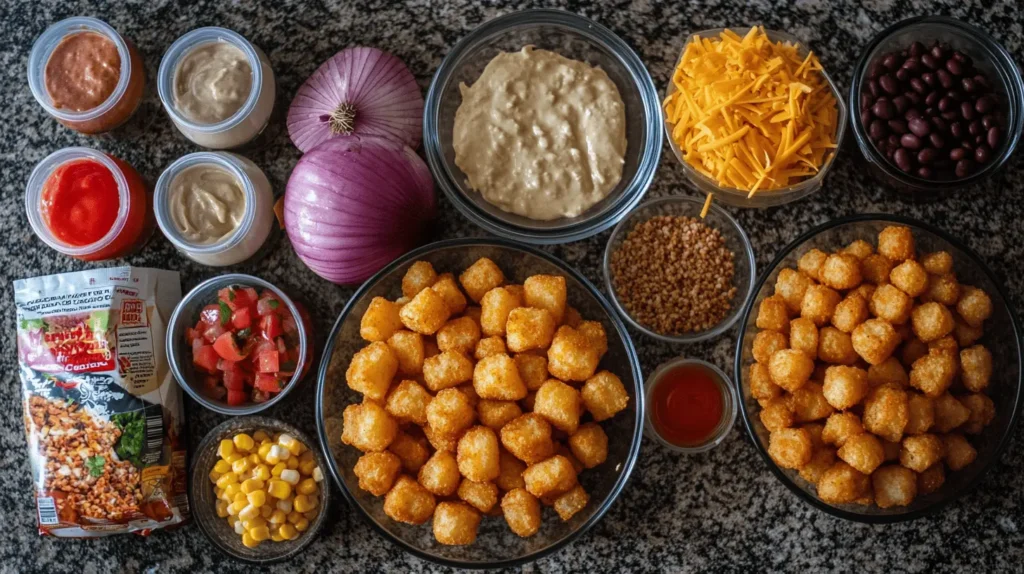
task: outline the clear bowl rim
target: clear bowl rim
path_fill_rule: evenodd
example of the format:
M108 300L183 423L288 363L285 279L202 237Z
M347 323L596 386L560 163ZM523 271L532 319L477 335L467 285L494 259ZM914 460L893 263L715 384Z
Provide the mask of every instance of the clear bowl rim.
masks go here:
M642 200L654 179L661 154L663 116L657 90L648 70L634 50L610 29L588 18L559 9L537 8L508 13L483 22L458 41L444 58L431 80L424 106L423 143L427 163L436 183L461 214L484 230L507 239L540 245L558 244L584 239L608 229L620 220ZM441 100L441 87L448 84L457 60L462 58L468 46L485 36L501 32L516 26L540 24L557 25L602 45L616 57L627 71L639 94L647 131L636 172L617 200L604 211L555 229L531 229L514 224L484 211L463 195L458 186L449 177L438 132L438 118Z
M839 122L836 128L836 147L825 163L814 176L792 185L748 198L749 192L722 186L692 168L682 156L682 152L671 136L672 125L665 119L662 123L666 139L673 154L689 180L700 189L715 188L714 193L724 196L723 200L736 207L747 208L775 207L799 200L819 191L827 175L833 168L843 147L842 143L851 120L851 113L839 85L823 66L822 73L836 101ZM744 27L727 27L707 29L689 34L672 69L664 94L665 99L676 90L673 78L677 66L693 37L720 33L724 31L751 30L751 26ZM800 49L811 51L808 44L786 32L764 28L765 34L793 43ZM759 196L762 202L767 198L772 199L762 205L758 201Z
M197 464L200 452L213 446L213 437L223 433L225 428L231 425L250 424L256 427L265 426L276 427L285 431L302 441L313 454L319 466L326 464L321 452L313 446L309 436L295 426L275 418L257 414L230 418L220 423L207 432L197 445L196 453L192 455L188 473L188 495L190 507L195 508L193 493L196 487L208 484L206 475L197 476ZM316 520L311 523L309 529L300 535L304 538L294 549L279 556L263 559L248 557L237 554L223 544L207 529L211 527L194 509L191 513L200 530L213 546L228 557L250 564L267 565L281 562L295 556L315 540L325 524L331 500L331 487L324 481L320 481L319 510ZM198 481L198 485L193 485L193 481Z
M350 506L358 509L361 517L368 522L377 534L418 558L447 567L481 570L521 566L556 552L577 539L599 522L618 498L628 482L639 456L642 441L645 413L645 403L642 372L635 346L624 324L596 286L571 266L533 246L519 243L503 238L487 238L449 239L423 245L395 259L363 283L348 300L333 326L326 342L317 375L317 384L314 407L318 439L332 480ZM518 558L483 562L454 560L432 555L394 536L375 521L349 491L346 484L339 474L329 447L321 408L327 376L335 340L357 301L383 277L409 261L435 250L469 246L484 246L510 248L541 258L554 265L584 286L602 308L623 339L633 378L636 398L636 419L629 451L619 478L594 515L586 522L563 538L540 550Z
M650 373L645 381L645 399L653 390L658 380L676 367L691 365L699 366L717 375L720 380L719 384L727 398L725 408L727 412L718 426L718 431L710 436L706 442L700 445L688 447L676 445L663 438L657 431L651 419L651 408L645 410L645 429L650 431L650 436L667 449L677 454L697 454L711 450L720 445L731 432L737 417L738 401L732 380L722 369L710 362L695 358L681 356L664 362L659 365Z
M183 316L185 307L197 297L200 291L216 284L230 285L235 284L245 284L269 289L284 302L295 319L299 334L299 357L309 357L303 361L312 362L313 337L307 330L298 307L290 296L271 282L252 275L240 273L230 273L212 277L201 282L188 292L175 307L167 323L167 332L165 347L169 368L177 383L187 392L190 397L202 406L219 414L232 416L253 415L266 410L283 400L302 380L307 373L298 368L283 390L271 399L262 403L252 403L235 407L213 402L190 384L184 375L174 352L181 343L172 333L177 330L180 322L189 320Z
M776 478L805 503L836 518L870 524L885 524L909 521L936 514L948 505L976 488L1003 452L1012 438L1024 397L1024 367L1019 368L1015 400L1009 420L991 457L983 463L982 469L967 486L926 507L900 514L864 514L850 511L827 504L798 486L776 465L761 442L751 422L751 415L743 401L742 374L744 330L740 328L736 343L733 379L742 420L753 445ZM927 223L908 217L879 213L870 213L845 216L817 226L803 233L782 248L757 281L754 293L760 290L770 274L780 265L784 258L800 245L827 230L852 223L883 221L917 227L934 235L947 242L968 256L969 260L992 282L1003 301L1012 326L1019 364L1021 364L1021 337L1020 322L1014 310L1005 288L986 263L968 246L945 232ZM746 325L755 298L752 294L745 303L741 323Z
M1009 78L1011 82L1005 85L1010 106L1016 105L1017 112L1014 123L1016 129L1004 129L1005 144L1001 153L990 161L984 168L965 178L946 181L933 181L906 174L898 169L871 144L860 121L859 112L850 119L852 134L863 157L886 175L904 186L915 189L928 189L944 192L954 191L983 181L1002 170L1015 153L1021 138L1024 119L1024 80L1013 55L1001 44L985 31L962 20L945 16L916 16L896 22L875 35L863 49L852 71L848 103L850 110L858 109L861 89L868 71L868 57L885 41L907 28L923 24L935 24L954 28L972 41L996 55L991 65L1002 70Z
M606 290L615 309L626 321L631 326L647 336L663 342L678 344L687 344L702 341L716 337L728 331L736 324L747 301L753 292L753 288L757 274L756 257L750 240L744 229L728 211L712 202L708 211L724 217L739 234L750 269L747 279L748 289L741 299L737 293L737 304L729 315L711 329L691 334L677 335L667 335L658 333L640 324L625 309L620 302L612 283L610 265L614 240L622 233L628 223L634 219L641 210L672 203L686 203L702 206L705 200L689 196L671 196L651 200L637 207L617 224L607 241L602 259L602 272Z

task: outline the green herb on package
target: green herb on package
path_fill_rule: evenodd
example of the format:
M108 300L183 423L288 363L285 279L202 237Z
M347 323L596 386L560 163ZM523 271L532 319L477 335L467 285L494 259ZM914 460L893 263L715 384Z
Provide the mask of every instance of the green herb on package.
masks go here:
M129 461L137 467L142 467L141 456L145 438L145 420L141 411L114 414L111 419L122 432L114 450L120 459Z
M102 476L104 472L105 460L104 456L96 456L94 457L87 458L85 464L91 476L96 477Z

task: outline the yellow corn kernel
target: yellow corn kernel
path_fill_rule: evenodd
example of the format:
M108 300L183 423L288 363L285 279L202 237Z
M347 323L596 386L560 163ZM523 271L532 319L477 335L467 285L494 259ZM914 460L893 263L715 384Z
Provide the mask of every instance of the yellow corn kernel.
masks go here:
M254 528L248 531L248 533L253 539L258 541L262 541L266 540L270 538L270 534L268 526L262 526L260 527Z
M306 519L311 521L315 519L319 512L318 508L310 511L303 513L303 515Z
M250 462L253 467L262 463L262 460L257 453L252 453L247 457Z
M242 541L243 545L249 548L254 548L258 546L260 542L251 536L249 532L245 532L242 536Z
M275 464L271 470L271 475L276 478L276 477L280 477L282 472L287 469L287 463L280 462Z
M220 473L212 469L208 475L212 483L216 484L218 479L221 477L223 473Z
M267 495L265 491L261 490L255 490L247 494L247 499L249 504L257 508L261 507L265 504L267 499Z
M259 509L255 507L248 503L238 514L239 518L243 520L250 520L260 515Z
M262 460L265 460L271 449L273 445L270 443L264 443L258 448L257 453Z
M273 506L269 504L264 504L260 509L261 517L265 519L269 519L272 514L273 510Z
M242 521L236 521L232 526L236 534L240 535L245 534L246 530L243 525Z
M278 443L289 451L292 456L297 456L303 453L303 446L301 442L292 436L285 433L282 433L278 438Z
M247 457L242 457L232 463L232 470L237 474L242 474L247 472L250 468L251 463Z
M253 469L253 478L265 481L271 479L271 474L270 469L267 465L263 464L257 464Z
M220 441L218 448L218 455L222 458L226 458L235 452L234 443L228 439L224 439Z
M290 457L287 461L287 465L289 469L293 470L297 470L300 464L297 458L297 457L292 456L294 457Z
M231 527L234 527L236 523L240 523L240 520L237 516L228 514L230 515L226 518L228 523Z
M255 442L261 442L269 440L269 436L264 430L258 430L253 433L252 437Z
M233 464L237 460L245 458L245 454L234 452L224 457L226 461Z
M255 478L251 478L241 483L241 493L249 494L255 491L262 490L266 484L263 480Z
M236 483L228 484L224 489L224 493L229 499L233 501L235 497L238 493L242 492L240 484Z
M279 479L271 479L268 483L268 491L271 496L278 499L284 499L289 497L292 493L292 489L291 485L284 481Z
M286 539L282 537L276 532L272 532L271 535L271 540L274 542L281 542L286 540Z
M287 469L282 471L281 475L278 477L293 486L297 485L300 480L300 475L298 471L293 469Z
M237 475L231 471L220 476L215 483L217 487L226 488L229 484L238 483Z
M248 501L247 496L245 493L239 492L237 493L236 493L232 499L232 502L238 502L247 503Z
M268 526L266 520L258 516L254 518L243 522L243 526L245 530L251 530L255 528L264 527Z
M287 521L287 513L279 509L275 508L272 513L268 520L270 524L275 525L279 525Z
M306 512L312 510L316 506L307 496L302 494L296 495L293 503L294 507L294 510L300 513Z
M254 438L244 432L233 436L233 444L236 449L248 452L252 450L255 444Z
M317 465L315 459L305 460L300 460L298 469L301 474L305 476L310 476Z
M304 517L294 523L294 527L300 532L304 532L308 529L309 525L309 520Z
M213 470L218 472L222 474L231 471L231 465L226 460L220 459L214 464Z
M249 504L245 501L237 501L228 506L229 514L234 515L239 515Z
M277 501L276 507L281 510L287 514L293 511L293 497L289 497L284 499Z
M218 517L224 518L228 516L227 507L228 506L226 502L222 500L218 500L215 504L216 513Z
M293 524L302 519L303 515L297 511L293 511L287 514L287 522Z
M318 490L317 483L311 478L307 478L300 481L296 489L299 494L305 495L309 495L316 494Z
M292 540L298 536L298 530L291 524L285 523L280 526L278 530L281 537L286 540Z

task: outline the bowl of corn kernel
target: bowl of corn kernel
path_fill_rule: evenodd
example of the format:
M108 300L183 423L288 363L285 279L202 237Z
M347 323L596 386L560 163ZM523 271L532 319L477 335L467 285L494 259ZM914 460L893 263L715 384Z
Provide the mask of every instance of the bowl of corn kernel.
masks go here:
M712 29L694 34L682 51L663 100L666 134L672 149L693 184L708 195L706 206L713 198L737 207L766 207L786 204L818 191L834 162L847 125L848 112L837 87L814 54L790 34L757 27L746 29Z
M235 417L213 428L201 442L191 469L190 504L199 527L221 551L233 558L251 563L266 564L285 560L299 552L313 540L323 524L330 499L330 487L323 481L325 464L322 454L304 433L282 421L260 416Z

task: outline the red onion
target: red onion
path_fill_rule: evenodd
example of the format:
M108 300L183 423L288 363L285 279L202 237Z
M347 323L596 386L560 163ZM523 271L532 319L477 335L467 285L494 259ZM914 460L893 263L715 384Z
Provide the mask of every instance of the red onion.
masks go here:
M284 201L285 229L299 258L321 277L338 284L350 284L362 282L395 258L415 246L426 223L433 217L436 206L432 177L425 163L407 146L382 137L353 136L327 140L304 155L299 161L288 180Z
M354 47L343 49L319 67L298 90L287 115L287 126L290 138L300 151L307 152L322 142L340 135L366 135L386 137L416 149L421 139L424 100L414 77L407 67L395 56L374 48Z

